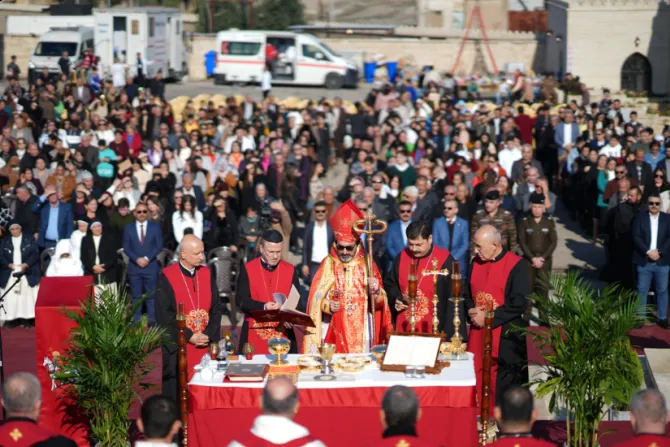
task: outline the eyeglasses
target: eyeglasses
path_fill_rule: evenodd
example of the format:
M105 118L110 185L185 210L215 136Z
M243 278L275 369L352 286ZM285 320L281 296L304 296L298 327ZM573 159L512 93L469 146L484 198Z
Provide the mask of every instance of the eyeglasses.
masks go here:
M648 204L650 206L660 206L661 204L661 202L653 202L649 201Z
M376 184L380 184L383 182L379 180L372 180L372 182L370 183Z
M336 244L336 246L337 250L344 251L354 251L356 247L356 245L349 246L345 246L338 244Z
M457 208L451 207L445 207L445 210L450 211L455 209Z
M313 211L317 214L325 214L327 212L324 208L323 210L319 209L320 210L315 210Z
M624 170L618 170L614 172L616 172L616 174L625 174L626 171Z
M136 210L135 213L138 214L147 214L148 211L146 210Z
M665 176L662 174L658 174L654 175L654 178L662 178Z
M368 208L360 208L359 206L360 211L364 212L368 211Z
M403 209L399 210L399 213L402 214L407 214L411 213L411 210L409 209Z
M452 196L456 194L455 192L445 192L445 195L448 196Z

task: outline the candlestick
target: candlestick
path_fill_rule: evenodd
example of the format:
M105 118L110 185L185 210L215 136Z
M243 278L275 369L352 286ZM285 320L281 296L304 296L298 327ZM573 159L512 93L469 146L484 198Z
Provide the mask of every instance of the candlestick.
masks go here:
M460 317L460 302L464 300L460 297L461 289L461 283L462 277L460 273L460 265L455 261L452 265L452 271L453 271L451 279L452 291L452 297L448 300L454 303L454 315L453 319L454 329L454 333L447 347L447 357L451 360L458 360L467 359L467 343L464 343L459 331L461 322Z
M436 335L438 332L439 321L438 314L438 308L439 298L437 294L437 284L438 276L445 276L449 274L449 270L445 269L439 270L438 265L437 259L433 259L431 263L432 265L432 270L425 270L421 273L424 275L429 275L433 276L434 287L433 300L433 307L432 332Z
M410 270L408 280L408 295L410 311L410 318L409 320L410 324L411 332L416 332L416 306L417 284L418 277L417 270L417 266L414 262L410 262Z

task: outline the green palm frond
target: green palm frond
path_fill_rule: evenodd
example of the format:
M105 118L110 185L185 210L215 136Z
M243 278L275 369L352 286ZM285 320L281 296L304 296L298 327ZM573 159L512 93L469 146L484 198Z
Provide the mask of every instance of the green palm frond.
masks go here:
M643 372L636 354L630 344L628 333L643 322L637 312L637 295L616 285L609 285L601 291L594 289L576 272L569 272L565 275L553 275L543 279L551 291L549 298L536 295L532 298L538 307L542 308L550 327L548 331L535 332L525 328L520 330L530 335L544 355L546 364L540 367L540 373L547 378L530 382L537 387L535 393L540 398L550 395L549 410L553 412L557 407L562 406L569 410L568 419L574 419L574 428L569 428L569 445L577 447L596 446L598 426L610 405L620 406L628 402L643 383Z
M122 288L105 288L97 297L82 303L79 309L62 311L77 325L70 333L69 347L59 362L60 373L57 378L62 381L67 396L79 402L81 409L90 421L92 435L96 441L107 447L126 447L129 425L128 415L131 406L138 397L138 393L153 387L144 381L147 375L156 366L148 362L149 355L161 346L165 330L149 326L145 315L137 322L133 321L134 309L145 301L145 296L135 306L131 306L126 290Z

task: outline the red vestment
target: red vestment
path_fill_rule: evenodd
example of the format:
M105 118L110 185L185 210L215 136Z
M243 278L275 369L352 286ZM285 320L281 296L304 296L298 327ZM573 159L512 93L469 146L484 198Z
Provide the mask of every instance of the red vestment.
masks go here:
M417 321L416 328L418 333L432 333L434 282L433 276L423 274L424 270L435 270L432 263L434 259L437 260L437 269L441 269L444 264L450 255L449 251L434 245L430 254L424 258L418 259L414 258L411 253L407 248L401 252L400 258L398 283L403 298L407 299L409 295L408 292L410 266L411 262L417 265L417 301L415 313ZM409 320L409 308L398 315L396 322L396 330L402 332L410 332L411 328Z
M41 442L59 435L39 426L32 420L21 418L9 419L0 426L0 446L30 447L37 443Z
M275 302L272 295L275 293L281 293L288 297L290 294L293 283L294 270L294 266L284 261L280 261L277 266L273 271L269 271L262 266L260 258L256 258L245 265L249 280L249 289L251 298L256 301L264 303ZM248 315L245 320L248 324L248 337L247 342L252 344L255 349L255 354L269 354L267 343L269 339L276 337L282 337L287 338L285 329L283 327L278 330L277 328L280 323L272 322L258 322Z
M440 444L432 442L422 440L418 437L412 436L400 435L398 436L390 436L384 439L375 445L375 447L440 447Z
M498 440L491 444L491 447L556 447L556 444L547 441L541 440L529 436L527 437L504 437Z
M670 447L670 438L666 436L662 435L650 434L639 434L628 440L614 445L617 447Z
M484 307L492 311L505 304L505 296L507 281L512 270L522 258L510 252L506 252L502 258L495 262L489 262L481 261L477 256L474 260L470 281L470 291L476 308ZM468 351L475 354L474 359L478 405L480 405L482 397L482 392L484 329L472 325L469 332ZM498 366L498 359L502 326L492 329L492 354L490 392L490 410L492 415L495 405L496 385Z
M162 270L173 289L176 303L183 303L186 317L186 327L194 333L205 331L209 321L209 310L212 304L212 297L211 274L209 268L201 267L197 269L195 278L188 277L181 272L180 263L175 263ZM187 343L187 354L188 380L190 381L194 374L193 368L201 362L203 356L208 353L208 347L197 347L191 343Z

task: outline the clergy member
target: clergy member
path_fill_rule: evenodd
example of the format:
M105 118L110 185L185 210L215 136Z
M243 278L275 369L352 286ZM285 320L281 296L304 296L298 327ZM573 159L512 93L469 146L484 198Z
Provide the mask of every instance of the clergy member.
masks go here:
M425 274L426 271L439 270L447 270L446 276L438 275L437 284L438 306L438 332L445 332L448 340L453 334L454 330L453 321L454 305L449 299L451 295L451 278L453 266L457 261L452 257L449 250L441 248L433 244L432 227L428 221L417 221L412 223L407 227L406 234L409 245L394 259L391 270L386 276L384 284L388 297L389 305L393 312L397 315L395 327L398 332L411 332L410 319L408 307L408 281L411 264L417 265L417 279L416 331L422 333L432 333L434 282L433 276ZM466 332L465 322L458 328L461 335L465 340ZM460 314L465 319L465 307L461 300Z
M183 303L186 322L188 380L195 374L193 369L208 352L209 343L218 343L220 338L221 312L217 289L209 268L201 265L204 258L204 246L201 240L193 235L185 235L180 244L179 261L163 269L157 284L155 307L157 323L167 331L167 338L162 347L163 357L163 380L162 385L163 395L177 400L178 394L177 345L177 303Z
M531 433L532 426L537 418L537 411L534 407L532 394L527 387L523 387L515 386L504 392L500 403L495 409L495 417L498 423L500 430L497 440L490 447L555 447L555 444L534 438Z
M287 262L281 260L284 244L284 238L278 230L267 230L263 233L259 248L261 256L245 264L240 273L237 284L236 296L239 308L246 314L240 337L239 347L240 351L246 342L250 343L253 347L256 354L268 354L268 340L275 337L284 337L291 340L290 353L299 353L293 328L288 324L258 322L251 317L250 311L274 310L281 307L273 298L273 293L281 293L288 298L294 286L299 291L299 276L294 266ZM305 310L298 305L298 311Z
M335 235L335 244L331 247L329 255L324 259L315 275L310 288L307 310L316 327L306 329L303 351L307 353L317 353L323 341L335 344L337 353L358 353L369 352L371 346L385 343L392 328L391 313L387 302L386 293L381 287L381 275L373 261L373 276L369 281L369 291L367 285L368 281L365 253L358 234L354 234L352 227L355 221L364 217L362 213L350 199L333 214L329 222ZM369 300L368 290L375 303L374 313L369 311ZM371 319L374 315L375 334L371 333Z
M475 353L474 360L478 401L482 400L483 347L483 330L487 309L494 312L492 343L491 386L490 395L496 399L490 399L491 412L506 390L516 385L523 385L528 382L526 337L514 329L526 325L522 317L526 309L530 290L527 261L503 248L501 233L492 225L486 225L477 230L473 239L476 255L471 264L471 271L469 275L469 291L466 295L465 305L471 321L468 346L468 351Z
M648 388L637 392L634 396L630 404L630 421L634 434L633 438L614 445L617 447L665 447L670 446L670 439L666 434L666 427L669 417L665 399L663 394L657 390Z

